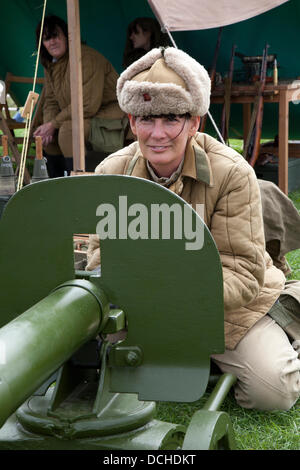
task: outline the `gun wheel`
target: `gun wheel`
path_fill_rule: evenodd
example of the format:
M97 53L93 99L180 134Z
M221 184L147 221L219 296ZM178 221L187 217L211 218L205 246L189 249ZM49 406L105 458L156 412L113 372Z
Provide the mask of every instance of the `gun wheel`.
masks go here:
M234 450L236 447L231 420L226 412L218 412L206 410L199 410L193 416L190 424L188 427L182 447L183 450Z

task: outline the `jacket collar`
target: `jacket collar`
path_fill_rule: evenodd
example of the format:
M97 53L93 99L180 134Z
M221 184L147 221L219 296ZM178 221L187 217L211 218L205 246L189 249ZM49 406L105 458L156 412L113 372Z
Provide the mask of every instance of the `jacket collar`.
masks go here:
M182 175L187 176L194 179L198 181L202 181L211 187L213 183L213 179L212 172L210 162L207 154L202 148L194 137L193 137L188 141L182 173Z
M182 176L186 176L194 179L198 181L202 181L211 187L213 184L213 177L211 167L208 156L193 136L189 141L186 149L184 162L181 174ZM146 161L141 152L139 146L137 151L129 163L126 173L128 175L139 177L147 179L151 179L147 166Z

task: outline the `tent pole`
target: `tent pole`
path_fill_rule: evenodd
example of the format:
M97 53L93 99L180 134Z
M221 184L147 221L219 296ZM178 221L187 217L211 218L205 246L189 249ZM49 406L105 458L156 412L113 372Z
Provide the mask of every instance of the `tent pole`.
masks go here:
M171 34L166 26L163 26L162 31L162 32L166 32L168 35L172 43L175 48L178 48Z
M226 144L215 122L212 116L208 110L208 115L217 133L219 138L224 145L226 145ZM175 48L178 48L171 34L166 25L165 24L162 28L162 31L167 33L172 43Z
M85 155L84 132L83 107L82 73L81 49L80 28L79 0L67 0L68 31L70 70L71 106L72 124L72 136L73 158L73 170L84 172L85 170Z

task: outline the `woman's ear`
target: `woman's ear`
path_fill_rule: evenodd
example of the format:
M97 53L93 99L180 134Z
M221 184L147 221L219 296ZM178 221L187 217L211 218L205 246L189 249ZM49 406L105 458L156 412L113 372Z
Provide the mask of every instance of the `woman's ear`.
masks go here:
M200 116L191 116L190 120L190 125L189 136L193 136L198 131L200 124L200 120L201 120Z
M135 116L134 116L130 114L128 114L129 122L130 122L130 126L132 131L135 136L137 135L136 128L136 120Z

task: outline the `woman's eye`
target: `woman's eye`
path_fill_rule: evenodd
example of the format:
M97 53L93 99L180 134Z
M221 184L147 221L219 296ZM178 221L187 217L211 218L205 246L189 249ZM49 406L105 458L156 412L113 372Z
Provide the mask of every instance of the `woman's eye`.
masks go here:
M151 122L152 118L150 116L146 116L141 118L141 122Z
M170 122L179 122L179 120L178 116L172 115L171 115L167 117L167 121Z

